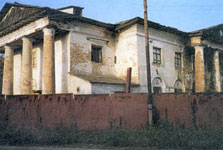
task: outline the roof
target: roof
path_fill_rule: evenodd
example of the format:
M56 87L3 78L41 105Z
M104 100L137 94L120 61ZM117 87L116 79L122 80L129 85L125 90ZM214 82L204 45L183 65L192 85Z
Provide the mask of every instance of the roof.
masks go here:
M179 30L175 28L166 26L150 21L148 21L148 25L151 29L152 28L163 31L171 33L182 36L186 36L187 34L188 33ZM120 22L116 24L116 30L120 30L127 27L131 26L137 23L143 25L144 25L144 19L143 19L139 17L135 17L135 18Z
M222 44L223 42L223 24L220 24L206 28L194 31L189 33L189 36L201 36L203 40L204 39L207 40L211 42L217 43L218 44Z
M72 21L80 21L80 22L94 25L105 28L111 31L115 32L129 27L135 24L139 24L144 25L144 19L137 17L127 20L114 24L106 23L95 20L88 18L59 11L68 8L73 8L84 9L81 7L73 6L63 7L65 8L54 9L46 7L42 7L29 5L26 5L18 3L6 3L0 12L0 36L6 35L7 34L29 23L44 17L48 17L50 21L60 22L65 23ZM223 30L223 24L199 30L192 32L184 32L174 28L162 25L161 24L150 21L148 21L148 26L151 28L170 33L185 37L189 35L193 35L202 34L203 38L205 38L214 42L221 43L223 43L223 39L221 35L219 37L219 31ZM7 14L11 15L9 16L11 17L7 17ZM14 9L10 8L14 7Z
M53 8L34 6L21 4L19 3L6 3L0 13L0 22L4 18L12 7L16 8L11 12L11 16L7 19L0 23L0 36L4 35L22 26L27 24L40 18L47 17L51 20L53 21L62 22L66 22L74 20L80 21L85 23L92 24L98 26L103 27L109 30L115 31L123 29L132 25L138 23L143 25L144 23L143 19L139 17L134 18L129 20L123 21L115 24L111 24L102 22L88 18L80 16L77 16L59 11L60 10L68 8L74 8L83 9L82 7L70 6L62 8L56 9L51 9ZM185 35L186 33L171 27L167 27L151 21L148 21L148 23L149 27L157 29L163 31L179 35ZM23 8L27 11L23 11L18 8Z
M33 6L16 3L6 3L0 13L0 36L2 36L11 32L29 23L44 17L48 17L51 21L65 22L73 20L81 21L82 22L87 23L106 28L109 30L113 30L114 29L114 25L105 23L91 19L85 17L79 16L74 15L59 11L59 10L46 7ZM10 17L7 17L7 13L9 12L12 7L14 7L10 13ZM82 9L79 7L78 7L78 8Z
M91 82L89 83L94 83L109 84L121 84L125 85L126 83L127 82L123 79L113 75L91 75L80 73L70 73L70 74L82 79ZM132 85L136 85L136 86L139 84L133 83L132 84Z

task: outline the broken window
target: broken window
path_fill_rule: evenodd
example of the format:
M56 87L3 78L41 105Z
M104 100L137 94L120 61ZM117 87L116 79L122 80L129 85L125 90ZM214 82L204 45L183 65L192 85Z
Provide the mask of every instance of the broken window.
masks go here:
M161 64L161 48L153 47L153 63L160 64Z
M99 63L103 62L102 61L102 47L101 46L93 45L91 47L91 61Z
M181 53L177 53L176 51L175 56L175 68L181 68Z

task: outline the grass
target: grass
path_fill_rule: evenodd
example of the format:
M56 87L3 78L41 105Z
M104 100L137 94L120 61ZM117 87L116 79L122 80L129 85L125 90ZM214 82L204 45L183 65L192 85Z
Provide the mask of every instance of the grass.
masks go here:
M199 149L217 149L223 147L223 133L214 131L202 130L195 130L179 128L173 128L170 124L166 123L162 123L147 127L146 129L130 130L116 129L112 129L104 131L78 131L74 129L62 128L50 129L28 130L20 130L13 128L0 128L0 145L58 145L88 144L98 145L102 145L105 147L142 147L146 148L150 147L157 148L171 148L190 149L194 148Z

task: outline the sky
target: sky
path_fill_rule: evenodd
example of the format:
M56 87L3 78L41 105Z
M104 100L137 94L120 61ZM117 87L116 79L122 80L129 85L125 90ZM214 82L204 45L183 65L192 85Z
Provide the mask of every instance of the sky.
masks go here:
M173 27L186 32L194 31L200 29L219 24L223 23L223 0L148 0L148 19L163 25ZM130 19L138 16L143 18L143 0L17 0L15 1L24 4L43 6L44 7L59 8L74 5L72 6L77 6L84 7L83 16L100 21L108 23L116 23L121 21ZM16 2L13 0L0 0L0 10L7 1L11 3Z

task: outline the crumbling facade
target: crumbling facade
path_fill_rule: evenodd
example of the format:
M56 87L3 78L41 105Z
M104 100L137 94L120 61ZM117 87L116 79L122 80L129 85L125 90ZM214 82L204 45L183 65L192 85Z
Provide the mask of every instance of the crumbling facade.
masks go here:
M132 67L132 79L131 92L138 93L143 93L147 92L145 43L144 36L143 19L138 17L115 24L109 24L86 18L82 16L82 8L73 6L57 9L26 5L15 3L6 3L1 11L0 18L0 51L5 54L4 70L2 90L2 94L12 95L29 94L40 92L44 94L61 93L88 94L97 94L121 92L125 92L125 84L127 68ZM189 33L184 32L149 21L149 35L151 63L152 85L152 91L156 93L167 92L189 92L222 91L222 66L223 64L221 50L223 50L222 40L223 32L223 25L221 25Z

